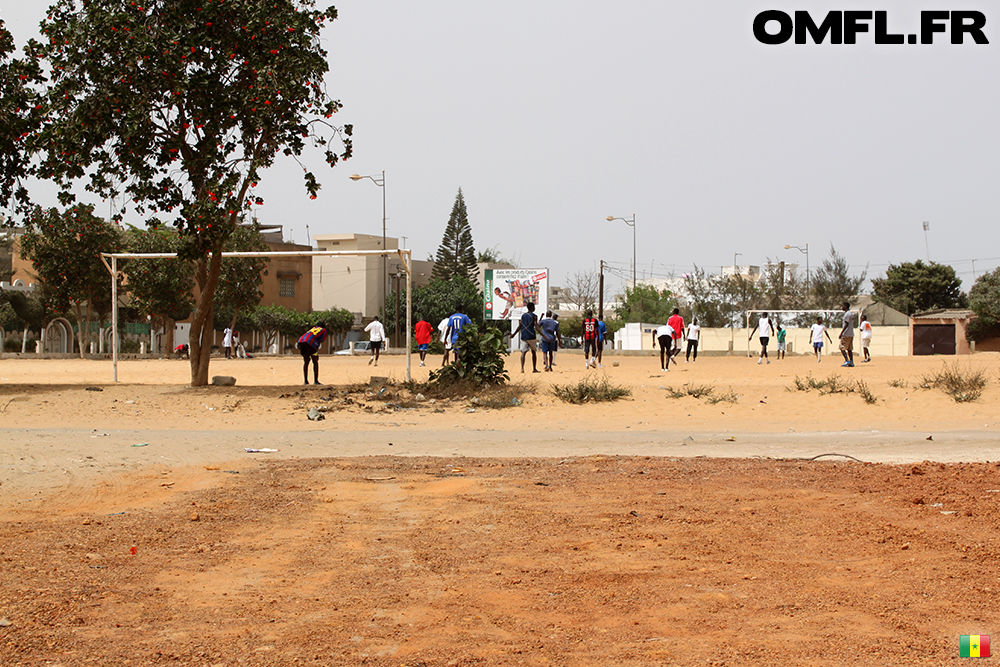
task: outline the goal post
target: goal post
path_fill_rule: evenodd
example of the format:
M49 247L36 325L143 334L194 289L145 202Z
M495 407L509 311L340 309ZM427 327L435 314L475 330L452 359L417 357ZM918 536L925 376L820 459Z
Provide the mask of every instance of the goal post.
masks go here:
M412 288L412 249L396 249L394 250L318 251L228 251L220 253L222 257L301 257L366 256L398 256L403 263L406 276L406 330L405 343L406 365L406 381L411 382ZM118 352L119 348L118 323L118 267L117 263L119 259L179 259L176 253L100 253L101 259L111 276L112 300L112 339L113 381L118 382Z

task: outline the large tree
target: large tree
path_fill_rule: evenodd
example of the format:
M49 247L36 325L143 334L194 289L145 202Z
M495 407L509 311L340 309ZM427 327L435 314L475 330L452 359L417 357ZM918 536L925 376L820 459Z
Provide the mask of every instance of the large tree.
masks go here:
M48 305L56 312L74 312L78 326L78 340L81 358L86 354L85 341L90 334L90 325L93 313L106 314L111 305L111 277L100 257L101 252L116 252L122 249L122 232L117 226L93 214L93 206L78 204L63 212L53 209L36 209L27 221L26 231L21 240L21 256L31 260L36 277L49 291Z
M968 295L969 307L978 315L970 323L967 329L966 336L968 340L976 341L988 338L1000 337L1000 267L992 272L984 274L978 277Z
M830 255L813 274L809 287L813 308L837 310L845 300L849 300L858 295L867 275L867 267L859 274L852 274L846 259L838 253L831 244Z
M695 266L693 272L683 275L683 287L690 310L690 316L698 318L701 326L709 328L732 326L734 321L737 307L731 296L731 285L732 281L729 277L717 274L709 275L703 268Z
M37 127L42 115L42 109L38 99L38 93L32 87L41 81L41 70L36 59L13 59L14 45L13 37L0 19L0 208L19 202L25 205L28 195L21 181L30 172L29 155L25 148L25 140Z
M675 296L668 290L658 290L655 286L639 284L635 287L626 287L624 296L615 307L616 318L623 323L650 323L665 324L677 304Z
M173 351L175 321L188 318L194 307L193 287L194 283L194 266L190 261L179 259L146 259L129 259L123 263L123 270L127 277L129 291L134 305L161 323L164 329L164 358L169 357ZM177 253L180 247L179 238L174 231L153 226L146 230L131 228L126 236L126 244L129 252L142 253Z
M181 254L194 262L199 295L191 328L191 384L207 385L212 335L212 305L221 269L221 252L248 207L263 203L252 189L280 153L297 158L308 144L322 148L329 166L351 156L350 124L337 129L326 121L342 106L327 95L323 78L330 66L319 35L324 23L337 17L335 8L316 10L314 0L151 0L147 2L58 0L41 26L46 43L30 42L25 53L43 61L51 76L43 105L44 124L29 146L40 153L37 175L60 183L64 200L71 200L73 183L86 178L86 188L104 197L121 197L140 214L172 215L183 243ZM313 174L304 168L305 188L315 198L320 187Z
M463 276L475 281L477 277L476 254L462 190L459 188L443 237L434 260L435 264L432 273L432 277L445 280L458 276Z
M933 262L925 263L919 259L914 262L904 262L897 265L890 264L884 278L873 279L873 298L909 315L925 310L940 308L966 307L968 301L961 290L961 281L957 276L953 267Z

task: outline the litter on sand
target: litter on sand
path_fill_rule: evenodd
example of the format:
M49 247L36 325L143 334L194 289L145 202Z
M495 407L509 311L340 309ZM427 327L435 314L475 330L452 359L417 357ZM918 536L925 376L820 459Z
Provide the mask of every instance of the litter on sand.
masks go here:
M278 449L264 448L245 448L244 451L248 453L267 453L278 452Z

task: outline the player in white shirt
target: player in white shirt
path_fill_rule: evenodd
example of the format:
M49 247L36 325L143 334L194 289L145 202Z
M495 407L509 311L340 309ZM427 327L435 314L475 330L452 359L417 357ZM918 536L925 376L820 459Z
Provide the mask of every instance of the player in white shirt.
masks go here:
M869 348L872 337L872 326L865 315L862 315L860 320L861 340L862 349L864 354L863 362L870 362L871 358Z
M386 338L386 335L384 327L376 315L372 321L366 326L365 331L369 332L370 336L371 356L368 364L376 366L378 361L381 348Z
M811 326L811 340L817 359L817 363L821 362L822 349L824 344L823 341L823 336L825 335L832 345L832 339L823 324L822 317L817 317L815 324Z
M750 333L748 340L752 339L754 332L759 331L759 338L761 346L761 352L758 360L758 364L762 364L765 360L770 364L767 351L767 346L771 335L774 330L774 327L766 312L764 312L759 319L758 323Z
M697 358L699 338L700 336L700 327L697 323L697 319L692 317L692 320L688 327L687 334L687 346L685 363L691 360L692 352L693 350L693 361L696 362Z
M661 372L668 372L670 360L672 354L674 329L669 325L664 325L654 329L652 333L654 345L658 344L660 350L661 368Z

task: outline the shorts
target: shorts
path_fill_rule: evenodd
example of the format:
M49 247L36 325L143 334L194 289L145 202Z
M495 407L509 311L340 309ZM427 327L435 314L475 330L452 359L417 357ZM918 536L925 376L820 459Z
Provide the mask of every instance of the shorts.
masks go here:
M661 350L667 350L672 349L673 341L672 337L669 335L660 335L657 339L659 346Z
M783 341L777 344L777 350L780 352L785 352L786 350L786 343L787 342Z
M840 339L840 344L839 349L842 351L853 351L853 336L841 336Z
M813 345L814 350L822 350L824 343L822 342L817 342L819 343L814 342Z
M418 351L427 351L429 347L429 344L422 344L418 345Z
M769 337L767 336L763 336L759 338L761 346L766 348L769 342Z
M548 353L555 352L556 346L556 341L549 341L541 340L541 349L543 353Z
M584 354L585 358L589 358L592 356L596 357L597 353L597 339L584 339Z
M871 339L869 338L862 338L861 340L861 344L863 349L868 349L870 346Z
M304 358L307 359L317 356L317 348L314 348L305 342L298 342L297 347Z
M370 341L370 350L375 351L379 351L382 349L383 341Z
M520 352L537 351L537 339L521 339L520 344Z

